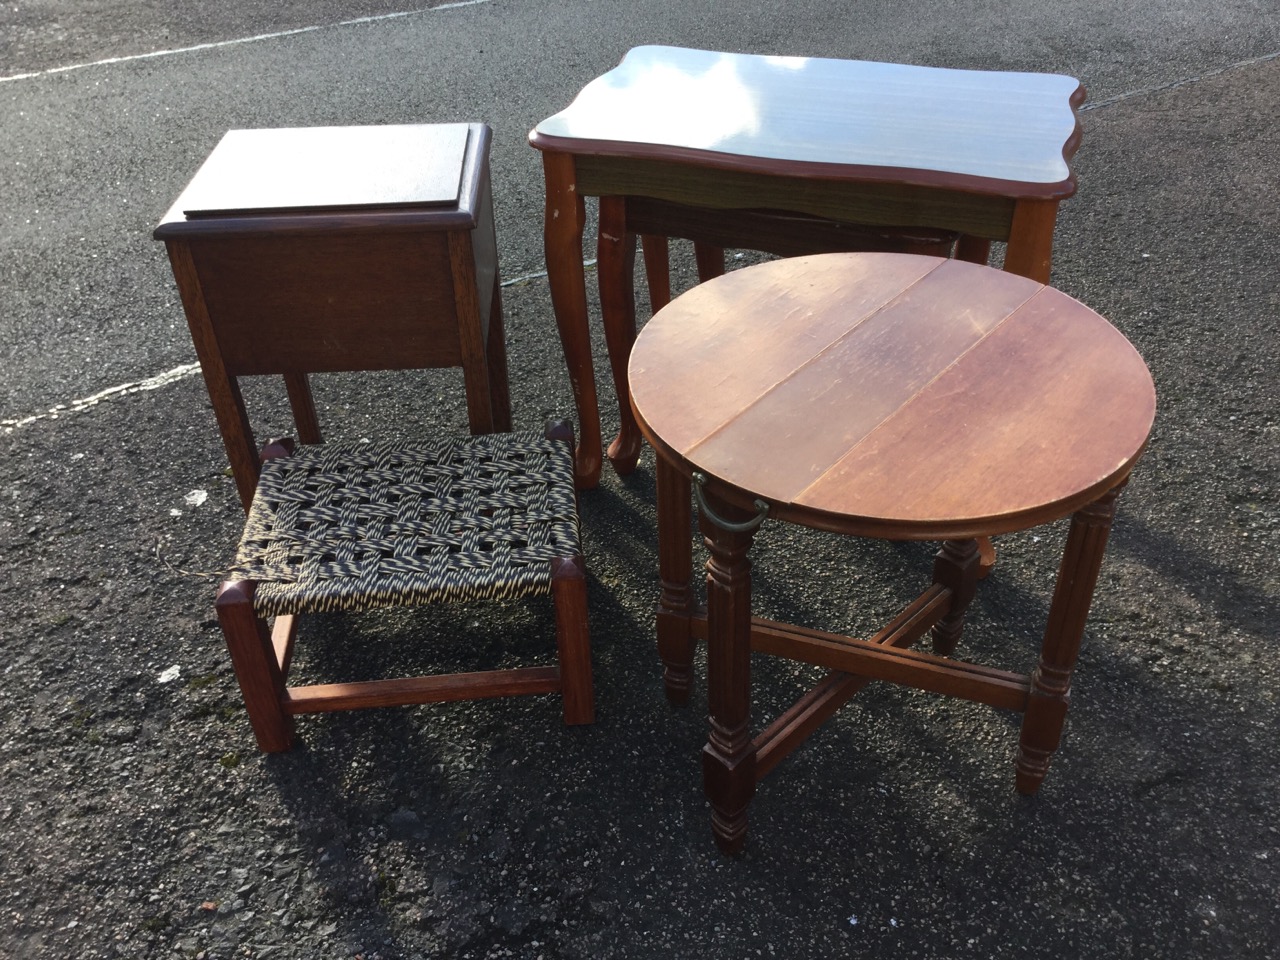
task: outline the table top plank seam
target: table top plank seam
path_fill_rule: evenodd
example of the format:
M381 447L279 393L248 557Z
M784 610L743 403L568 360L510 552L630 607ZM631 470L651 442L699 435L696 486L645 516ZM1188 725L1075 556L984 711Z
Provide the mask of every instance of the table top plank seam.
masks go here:
M707 444L753 409L764 403L771 395L798 376L801 372L818 364L875 318L896 305L940 270L944 270L951 261L939 260L937 265L861 318L818 352L762 390L750 404L707 431L696 441L688 445L682 457L693 465L699 450L705 449ZM883 426L902 413L917 398L958 365L974 350L1023 310L1031 306L1048 288L1039 284L1019 306L981 335L946 365L941 367L904 402L868 429L821 473L784 500L762 493L765 499L803 509L800 501L806 492L825 478Z
M764 401L779 388L791 381L803 370L812 366L849 338L860 328L887 310L932 275L948 261L939 259L937 265L916 279L907 287L899 291L860 318L856 324L847 328L820 351L780 376L770 385L760 390L754 400L745 408L737 412L731 417L706 430L702 436L688 445L687 450L682 456L691 462L696 451L702 447L745 413Z
M914 392L910 398L881 420L824 471L804 488L788 499L788 506L805 509L801 501L805 494L824 481L882 428L895 419L906 415L908 408L959 365L975 350L979 348L1012 320L1043 296L1048 288L1043 285L1021 305L983 334L949 363L943 367L926 383Z

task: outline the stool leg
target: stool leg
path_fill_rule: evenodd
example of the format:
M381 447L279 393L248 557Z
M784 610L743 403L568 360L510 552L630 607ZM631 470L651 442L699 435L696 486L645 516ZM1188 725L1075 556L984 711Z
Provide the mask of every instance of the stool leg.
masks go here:
M949 656L954 650L962 631L967 610L975 594L977 581L980 575L981 559L978 541L972 539L960 541L945 541L936 555L932 582L948 587L951 592L951 604L947 614L933 627L931 635L933 653L942 656Z
M553 598L556 610L558 659L561 677L564 720L567 725L589 724L595 721L590 643L587 615L587 598L584 563L581 556L557 558L551 562Z
M512 432L512 417L510 400L503 311L500 279L495 271L492 294L486 350L489 378L490 401L495 431L503 433Z
M991 242L985 239L967 235L961 235L956 244L955 253L955 259L985 265L989 262Z
M252 601L254 585L251 581L229 581L222 584L217 597L216 609L253 730L260 749L265 752L287 751L292 746L294 729L293 717L282 708L285 681L266 623L255 614Z
M695 261L700 282L705 282L725 274L724 255L724 249L708 244L694 241Z
M656 628L659 655L664 664L663 680L667 699L673 704L682 705L688 701L694 645L690 618L694 602L691 580L692 569L691 492L690 481L659 455L656 463L658 540L661 593Z
M728 855L738 853L745 841L748 808L756 787L755 752L750 734L751 580L748 552L754 536L749 532L727 531L715 525L704 515L699 520L710 554L706 567L708 611L708 670L710 736L702 754L705 789L712 808L712 825L717 846ZM708 507L733 522L749 519L750 514L731 507L707 492Z
M636 337L635 299L634 293L635 235L628 231L626 223L626 197L609 196L600 198L597 255L602 319L619 410L620 428L617 436L608 448L607 454L617 473L623 476L634 471L642 444L642 437L631 409L628 379L629 356Z
M1028 796L1037 791L1047 773L1052 755L1057 750L1069 705L1071 678L1083 636L1085 624L1102 561L1119 491L1117 487L1073 516L1052 602L1038 666L1032 676L1032 685L1022 726L1016 778L1017 791Z
M287 394L293 414L299 442L303 444L312 445L321 443L322 439L317 413L307 374L303 372L284 375Z
M655 314L669 303L671 298L670 283L669 242L666 236L645 234L641 236L641 245L650 300L651 312Z

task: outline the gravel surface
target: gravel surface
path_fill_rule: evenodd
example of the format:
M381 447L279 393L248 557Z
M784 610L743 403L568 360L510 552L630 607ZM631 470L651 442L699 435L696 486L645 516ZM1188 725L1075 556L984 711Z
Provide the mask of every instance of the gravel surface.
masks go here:
M0 958L816 957L1278 957L1280 761L1276 626L1280 605L1280 397L1276 247L1280 21L1273 4L1064 3L1034 16L1015 4L945 3L924 20L907 5L796 3L494 2L184 54L50 74L55 67L387 13L389 3L229 4L176 13L163 4L47 2L6 6L0 45L0 78L0 358L0 557ZM665 704L652 637L656 590L652 460L582 496L599 722L567 730L551 697L304 717L296 750L267 758L256 751L211 606L218 570L228 562L243 518L191 352L166 261L148 232L221 132L232 125L490 119L516 421L527 426L572 410L540 264L541 173L523 133L636 42L1070 72L1090 87L1078 195L1062 206L1053 282L1111 319L1148 359L1161 399L1152 445L1122 499L1078 671L1064 745L1036 799L1013 792L1017 716L873 684L760 785L745 853L726 859L713 846L697 756L706 735L704 690L683 710ZM492 666L551 656L552 610L536 603L309 620L296 669L301 678ZM865 635L928 580L929 547L861 542L766 525L755 552L757 605L767 615ZM1034 658L1065 530L1061 524L1002 539L1000 566L982 586L959 653L978 662L1025 670ZM320 378L321 419L337 438L461 429L466 417L452 373ZM781 710L812 676L793 664L756 662L756 722ZM256 427L287 422L278 385L252 385ZM687 250L677 244L679 283L689 283ZM119 384L145 385L79 403Z

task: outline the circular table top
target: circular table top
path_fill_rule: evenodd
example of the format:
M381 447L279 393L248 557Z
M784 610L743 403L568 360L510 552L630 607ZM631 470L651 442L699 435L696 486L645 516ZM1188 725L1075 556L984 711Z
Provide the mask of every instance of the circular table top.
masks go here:
M961 261L897 254L852 253L779 260L735 271L694 288L660 311L641 331L630 358L632 406L647 440L683 473L704 472L709 490L744 509L763 498L775 517L840 532L903 539L961 538L1025 529L1075 512L1122 481L1142 454L1154 418L1156 393L1149 372L1133 346L1106 320L1068 295L1025 278Z

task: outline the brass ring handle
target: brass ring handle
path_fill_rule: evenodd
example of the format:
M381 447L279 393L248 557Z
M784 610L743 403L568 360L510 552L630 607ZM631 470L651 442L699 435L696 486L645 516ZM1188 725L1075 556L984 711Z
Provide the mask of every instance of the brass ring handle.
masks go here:
M730 522L716 514L709 506L704 498L703 487L707 481L706 475L696 470L692 475L694 496L699 510L713 525L727 532L734 533L749 533L759 528L768 515L769 505L761 499L755 499L754 504L757 513L755 517L741 522Z

